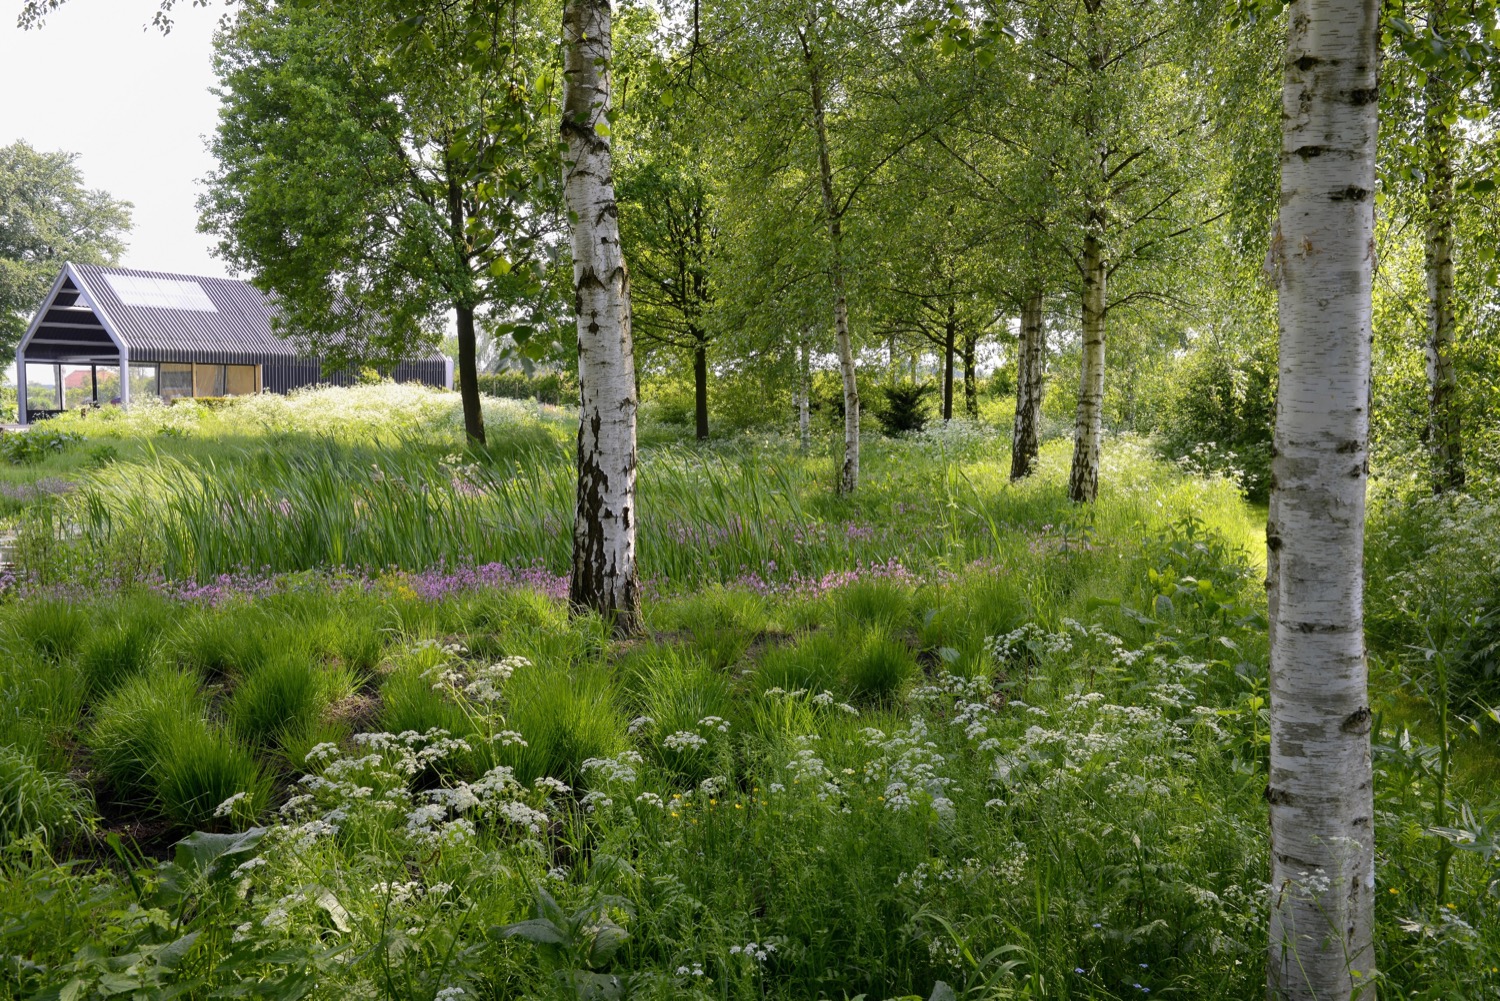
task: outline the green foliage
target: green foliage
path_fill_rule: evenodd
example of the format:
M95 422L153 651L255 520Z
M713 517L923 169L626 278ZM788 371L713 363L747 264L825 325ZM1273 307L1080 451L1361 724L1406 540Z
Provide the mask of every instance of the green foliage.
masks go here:
M195 673L162 668L130 677L94 705L91 725L85 739L93 755L92 763L117 799L140 804L149 803L155 782L154 766L178 729L202 727L208 706Z
M11 746L0 746L0 852L12 843L31 836L40 837L44 843L62 844L86 830L92 819L92 804L86 791L64 776L51 773L26 752Z
M280 652L242 677L234 689L225 710L226 719L235 735L254 745L282 745L289 735L305 734L314 729L322 714L331 703L351 695L356 687L352 671L330 671L313 662L304 653L292 650Z
M503 750L500 757L515 768L516 776L526 783L542 777L557 778L577 785L583 777L582 764L589 759L612 757L626 747L626 721L616 703L617 699L608 673L592 665L575 669L539 664L519 669L507 687L508 708L505 725L523 735L527 746Z
M871 629L857 640L852 652L844 658L843 675L847 688L856 698L877 703L888 703L895 700L903 688L918 672L916 661L905 643L879 629Z
M893 436L920 431L927 423L927 398L936 391L931 384L903 382L880 387L885 406L876 413L883 431L888 435Z
M152 771L154 806L178 828L205 828L242 824L258 816L270 802L270 783L255 755L228 733L201 720L191 720L167 729L163 743L155 750ZM220 807L241 795L226 812Z
M124 238L131 225L131 205L96 189L85 189L76 153L39 151L20 139L0 149L0 354L12 357L31 317L57 277L63 261L90 264L113 264L124 249Z
M1265 503L1270 491L1270 465L1275 414L1275 356L1266 348L1244 358L1232 357L1221 346L1207 345L1194 350L1172 368L1163 412L1152 416L1159 436L1159 449L1165 457L1186 463L1190 469L1206 474L1221 474L1235 479L1253 502Z
M552 372L528 375L521 371L508 370L504 371L481 373L477 381L480 393L489 396L519 400L533 400L550 405L563 405L575 403L577 391L576 380L572 373Z
M82 441L83 437L78 434L41 425L26 431L0 432L0 458L14 465L31 464L52 456L64 453Z

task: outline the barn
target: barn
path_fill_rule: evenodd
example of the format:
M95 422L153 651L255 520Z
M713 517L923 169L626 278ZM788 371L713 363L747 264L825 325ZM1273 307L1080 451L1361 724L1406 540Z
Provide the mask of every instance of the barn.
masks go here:
M268 296L244 281L69 263L65 264L19 345L17 355L18 417L21 424L81 405L128 404L134 399L220 398L268 391L282 393L306 386L347 382L347 375L324 373L321 359L299 352L296 344L277 335L271 322L276 308ZM438 354L404 360L387 374L396 380L452 388L452 360Z

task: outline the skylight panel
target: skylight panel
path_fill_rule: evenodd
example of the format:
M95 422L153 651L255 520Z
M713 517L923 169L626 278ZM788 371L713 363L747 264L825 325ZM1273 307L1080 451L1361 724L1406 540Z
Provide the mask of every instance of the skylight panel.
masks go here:
M198 282L138 276L116 275L104 275L105 279L111 286L122 303L131 306L210 312L217 312L213 301Z

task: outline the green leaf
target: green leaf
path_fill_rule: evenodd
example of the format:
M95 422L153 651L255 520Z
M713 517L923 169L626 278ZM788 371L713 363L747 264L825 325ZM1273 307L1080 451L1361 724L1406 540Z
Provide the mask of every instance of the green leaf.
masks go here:
M513 266L511 262L504 258L498 258L491 263L489 270L492 276L499 277L509 274Z
M957 994L951 986L942 981L935 982L935 985L928 1001L957 1001Z
M610 127L608 123L604 121L599 121L594 124L594 130L599 136L609 137L611 133Z
M567 935L550 920L538 918L523 921L495 928L494 933L505 938L515 937L538 944L552 945L565 947L570 943Z

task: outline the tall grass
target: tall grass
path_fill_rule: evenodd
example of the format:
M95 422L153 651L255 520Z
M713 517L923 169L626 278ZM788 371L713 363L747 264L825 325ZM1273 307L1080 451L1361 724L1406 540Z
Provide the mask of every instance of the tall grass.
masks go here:
M705 451L668 447L643 451L639 479L639 554L643 576L660 586L677 588L740 579L766 586L811 582L858 565L898 560L910 570L954 569L979 559L1004 559L1028 544L1086 546L1096 534L1118 539L1168 520L1166 512L1188 512L1246 539L1255 532L1231 485L1191 479L1152 459L1142 446L1119 440L1106 456L1102 502L1088 509L1072 506L1055 487L1067 459L1060 444L1044 450L1041 474L1020 486L1008 483L996 441L953 454L940 445L900 443L871 451L866 487L852 500L832 496L823 461L752 444ZM412 444L377 452L328 441L307 441L279 450L243 447L192 463L162 453L140 464L116 464L71 503L90 552L108 552L117 540L149 536L154 560L167 577L206 580L225 573L343 568L374 572L396 567L411 571L491 563L567 572L575 474L570 454L558 447L537 448L514 460L458 462Z

